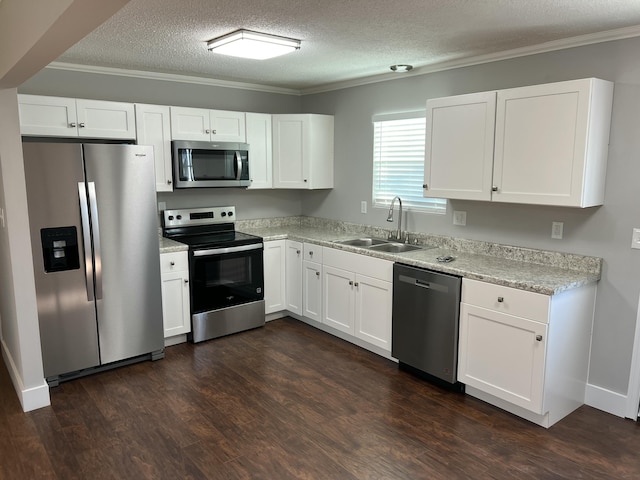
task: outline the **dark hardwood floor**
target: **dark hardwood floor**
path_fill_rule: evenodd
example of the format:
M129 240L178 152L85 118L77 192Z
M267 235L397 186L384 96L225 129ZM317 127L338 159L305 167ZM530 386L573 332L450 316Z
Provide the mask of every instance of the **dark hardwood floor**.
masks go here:
M640 478L640 425L584 406L547 431L466 395L449 392L397 369L397 365L297 321L283 318L258 329L199 344L184 344L167 348L165 360L138 364L68 382L51 390L52 406L23 414L4 365L0 369L0 479L7 479L368 479L453 479L458 478L533 479L562 478L573 479Z

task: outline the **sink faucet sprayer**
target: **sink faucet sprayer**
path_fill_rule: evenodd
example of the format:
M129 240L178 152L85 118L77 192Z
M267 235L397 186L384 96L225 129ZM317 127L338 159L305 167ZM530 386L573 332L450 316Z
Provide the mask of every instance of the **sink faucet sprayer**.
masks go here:
M393 222L393 210L396 198L398 201L399 205L398 228L397 226L396 238L398 241L402 241L402 202L400 197L396 195L392 200L388 214L387 222Z

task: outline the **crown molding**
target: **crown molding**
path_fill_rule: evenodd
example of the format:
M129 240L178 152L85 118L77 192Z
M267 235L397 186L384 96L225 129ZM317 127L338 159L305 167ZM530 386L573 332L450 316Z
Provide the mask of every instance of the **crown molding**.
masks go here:
M203 77L115 68L83 65L59 62L53 62L45 68L49 69L64 70L107 75L111 75L174 82L178 82L240 89L279 94L300 96L321 93L353 87L393 80L399 80L410 76L423 75L442 71L543 53L618 40L640 36L640 26L635 26L578 36L500 52L441 62L422 67L418 67L407 73L388 73L356 79L337 82L301 89L284 88L258 84L221 80Z
M129 77L144 79L204 85L240 89L279 94L301 96L300 90L265 85L222 80L203 77L136 70L85 65L60 62L53 62L44 68L52 70L62 70L78 72Z
M441 62L422 67L418 67L406 73L387 73L374 76L323 85L300 90L302 95L321 93L353 87L392 80L397 80L409 77L476 65L543 53L601 43L640 36L640 25L558 40L535 45L488 54Z

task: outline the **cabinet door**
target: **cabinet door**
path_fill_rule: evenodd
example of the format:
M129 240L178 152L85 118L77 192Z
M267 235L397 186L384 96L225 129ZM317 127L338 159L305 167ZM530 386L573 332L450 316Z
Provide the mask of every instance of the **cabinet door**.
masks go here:
M211 141L234 142L246 143L245 112L210 110Z
M166 338L190 332L190 306L188 276L188 271L182 271L168 272L162 274L162 299L164 330L164 337Z
M292 188L297 189L308 188L308 157L305 150L308 143L308 130L307 120L304 115L273 115L273 188Z
M478 200L490 200L493 161L496 92L483 92L472 94L427 100L424 196L440 198Z
M303 263L302 248L302 243L294 241L286 240L286 298L287 310L302 316L303 309L302 304L303 299L302 278L302 267Z
M303 261L303 315L308 318L322 322L322 266L316 262Z
M171 140L210 141L211 137L210 115L210 111L206 109L178 107L170 107L171 123Z
M392 296L393 292L392 283L362 275L356 275L354 286L356 290L355 321L355 334L359 338L390 352L391 349Z
M498 92L496 123L496 145L493 183L498 189L493 195L493 201L566 206L582 206L581 198L584 178L590 101L590 81L589 79L502 90Z
M271 115L267 114L253 113L246 113L246 136L250 151L249 155L250 161L250 173L251 185L247 188L252 189L265 189L273 187L272 172L272 130Z
M265 313L267 314L281 311L286 309L285 290L286 292L285 273L286 244L285 240L272 241L264 242L264 251L263 255L264 269L264 287Z
M154 148L154 153L156 184L156 192L169 192L173 191L172 184L171 142L170 119L170 107L166 106L155 105L135 104L136 120L136 131L137 143L141 145L152 145Z
M29 95L22 94L18 95L20 126L21 135L48 136L71 137L78 137L76 111L76 103L75 99L69 98Z
M79 137L92 138L129 139L136 139L134 105L130 103L76 99L78 130Z
M460 324L458 378L459 381L538 414L543 414L543 392L547 337L547 325L545 324L462 303L460 315Z
M324 265L322 274L323 278L323 323L336 329L354 335L355 304L355 274L335 267Z

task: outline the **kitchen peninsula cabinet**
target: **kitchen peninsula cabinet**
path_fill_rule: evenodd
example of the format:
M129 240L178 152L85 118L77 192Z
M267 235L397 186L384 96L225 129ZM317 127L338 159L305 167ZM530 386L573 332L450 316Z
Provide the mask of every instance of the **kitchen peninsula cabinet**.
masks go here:
M156 192L173 192L172 175L171 129L170 126L170 107L158 105L135 104L136 124L136 133L137 143L143 145L152 145L154 148L154 153L156 184Z
M427 130L426 134L424 195L430 197L558 206L587 207L603 204L613 92L613 83L595 78L584 79L427 100Z
M393 262L330 248L323 247L323 324L352 335L359 339L388 351L391 351L392 285Z
M467 393L545 427L549 427L584 403L596 286L591 284L550 296L463 278L461 297L458 380L466 385Z
M188 251L161 253L161 273L162 299L165 345L176 343L169 339L189 333L191 329L190 314Z
M286 282L285 278L286 246L286 240L274 240L264 242L263 262L264 264L264 289L265 313L269 314L282 311L286 309Z
M172 140L201 141L218 141L246 143L245 112L213 110L199 108L171 107L171 128Z
M270 114L254 113L246 113L246 141L249 145L250 171L249 169L251 185L247 189L269 189L273 187L272 167L272 120Z
M273 187L288 189L316 189L333 188L334 144L334 117L329 115L303 114L272 115L273 131Z
M98 138L110 139L136 139L134 105L129 103L56 97L20 94L18 98L21 135L30 136Z

